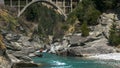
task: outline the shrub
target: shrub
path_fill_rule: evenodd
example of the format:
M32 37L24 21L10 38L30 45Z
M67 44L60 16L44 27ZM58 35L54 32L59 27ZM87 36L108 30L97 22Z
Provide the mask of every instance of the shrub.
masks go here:
M89 35L89 30L86 22L84 22L81 27L81 32L83 37L85 37Z
M90 25L97 25L97 23L98 25L97 20L100 15L101 14L99 10L96 9L93 1L91 0L82 0L84 1L80 2L73 12L71 13L70 14L68 17L69 22L68 20L69 23L74 23L76 20L77 18L82 24L85 20L87 24Z
M116 26L115 24L112 24L111 29L109 32L110 33L108 41L109 41L110 45L115 46L119 45L120 43L120 32L117 31Z

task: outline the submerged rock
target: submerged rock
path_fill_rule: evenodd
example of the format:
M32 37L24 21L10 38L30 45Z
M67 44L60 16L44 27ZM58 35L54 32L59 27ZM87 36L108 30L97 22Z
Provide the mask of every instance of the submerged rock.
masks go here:
M12 67L10 68L35 68L40 66L40 65L33 63L27 63L21 62L19 63L14 63Z

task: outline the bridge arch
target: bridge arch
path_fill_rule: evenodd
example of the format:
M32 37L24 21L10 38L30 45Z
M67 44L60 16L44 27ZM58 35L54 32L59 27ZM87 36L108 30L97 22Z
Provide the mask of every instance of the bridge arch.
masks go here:
M18 14L18 17L20 17L28 7L35 3L39 2L43 2L48 4L52 6L53 6L53 8L57 10L62 16L63 14L65 21L67 19L67 15L63 12L61 8L52 2L47 0L34 0L32 1L25 6Z

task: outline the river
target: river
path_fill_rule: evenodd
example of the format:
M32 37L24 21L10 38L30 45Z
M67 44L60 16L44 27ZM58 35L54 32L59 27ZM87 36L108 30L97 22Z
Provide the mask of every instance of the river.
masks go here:
M96 60L87 59L78 57L67 57L59 56L52 54L44 53L42 58L39 57L35 57L31 58L35 61L33 62L40 64L38 63L42 63L42 66L38 68L117 68L119 67L115 67L114 64L117 62L113 61L110 61Z

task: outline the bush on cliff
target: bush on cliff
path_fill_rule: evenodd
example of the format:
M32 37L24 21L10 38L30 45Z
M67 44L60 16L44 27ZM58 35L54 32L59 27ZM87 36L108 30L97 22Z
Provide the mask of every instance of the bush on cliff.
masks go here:
M1 10L0 8L0 28L2 29L11 30L15 30L16 28L17 23L18 24L17 20L14 16L9 13L7 9L2 8Z
M118 46L120 43L120 31L116 29L116 25L114 24L112 24L111 29L109 32L110 33L108 41L109 41L110 45L114 46Z
M83 37L85 37L89 35L89 30L86 22L84 22L81 27L81 32Z
M75 18L78 19L82 24L85 20L88 25L96 25L96 24L99 24L97 23L97 20L100 15L101 14L100 11L95 8L94 2L90 0L84 0L78 4L78 5L72 13L70 13L70 15L68 16L68 20L70 20L70 22L75 22ZM69 21L68 22L69 22Z

